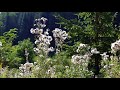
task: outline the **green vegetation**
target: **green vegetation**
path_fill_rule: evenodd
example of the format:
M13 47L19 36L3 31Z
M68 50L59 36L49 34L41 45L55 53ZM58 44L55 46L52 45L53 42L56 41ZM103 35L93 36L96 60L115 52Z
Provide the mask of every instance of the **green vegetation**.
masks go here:
M18 12L2 12L0 16L0 78L97 78L118 78L120 77L120 73L119 66L120 68L119 60L120 52L119 54L120 48L119 42L120 36L120 32L119 27L114 26L113 22L115 17L115 12L78 12L75 14L76 18L72 19L68 19L62 16L62 14L56 12L53 16L60 22L56 22L63 29L56 28L51 31L47 29L46 28L46 22L50 20L48 19L42 17L42 18L37 19L42 13L38 12L37 11L35 15L33 12L29 13L25 12L20 13ZM27 38L24 35L28 35L28 33L33 34L33 40L30 39L32 38ZM55 42L55 47L51 46L51 41L55 39L54 44ZM116 50L110 55L105 54L105 52L111 52L112 50ZM110 47L112 47L111 43L115 43L119 46L113 46L113 48ZM16 39L18 39L18 41L15 45L14 43ZM50 36L49 32L51 32L53 36ZM34 24L32 20L36 20ZM21 33L25 33L22 37ZM29 31L25 30L26 28L30 30ZM97 66L99 70L96 69L96 65ZM15 27L12 30L11 27ZM52 53L51 57L49 54ZM116 42L114 41L119 40ZM28 25L26 23L27 21Z

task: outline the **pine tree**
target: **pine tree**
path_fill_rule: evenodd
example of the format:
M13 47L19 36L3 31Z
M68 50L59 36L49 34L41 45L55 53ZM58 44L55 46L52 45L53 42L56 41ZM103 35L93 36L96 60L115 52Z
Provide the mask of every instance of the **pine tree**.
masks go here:
M119 39L119 35L120 33L119 28L115 27L114 24L115 12L80 12L75 14L77 17L78 18L72 19L69 20L64 18L59 15L55 15L58 20L60 21L59 24L63 26L62 27L68 31L70 37L71 36L71 38L69 38L69 39L73 45L77 42L88 44L93 47L95 47L102 52L110 50L110 46L112 42L116 41L116 39Z

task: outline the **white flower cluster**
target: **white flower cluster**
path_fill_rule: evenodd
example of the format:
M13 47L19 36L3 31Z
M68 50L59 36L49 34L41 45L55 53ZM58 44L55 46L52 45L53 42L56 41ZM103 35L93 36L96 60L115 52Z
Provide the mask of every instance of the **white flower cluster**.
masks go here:
M67 35L66 31L61 30L63 29L55 28L56 29L52 31L53 35L55 39L55 44L57 48L56 51L57 54L60 50L59 48L61 48L61 46L66 39L68 38L68 33Z
M100 54L100 52L96 49L98 48L91 48L91 49L90 51L90 46L86 45L88 44L83 44L81 42L76 51L79 55L73 55L71 61L72 63L77 64L85 64L86 63L87 64L89 60L90 60L92 55L95 54Z
M117 40L117 41L111 44L111 52L115 54L116 52L120 50L120 40Z
M89 51L90 48L91 47L86 44L80 43L76 51L76 52L80 54L84 54Z
M39 72L40 68L41 69L39 65L38 66L37 62L32 63L26 62L25 64L21 64L21 66L19 68L19 72L17 77L30 77L34 74L40 73Z
M36 21L36 24L33 25L38 27L35 29L31 28L30 32L33 34L36 34L37 36L35 43L37 46L37 48L34 48L34 51L38 54L43 53L41 52L45 52L46 56L49 52L53 52L54 50L54 48L53 47L49 47L51 43L52 39L53 40L51 36L49 36L49 31L48 33L49 29L47 29L44 31L45 26L46 28L46 23L47 19L43 17L39 19L34 20ZM68 33L67 35L66 31L61 30L63 29L55 28L56 29L52 31L53 35L54 39L55 37L56 52L56 53L60 52L61 45L68 36Z
M31 28L30 32L33 34L42 34L43 33L43 29L36 28L36 29Z
M92 54L99 54L100 52L96 49L98 48L92 48L91 51Z
M43 29L45 26L46 28L46 24L45 24L47 20L47 19L43 17L39 19L34 20L36 21L36 24L34 24L38 27L35 29L32 28L30 31L32 34L36 34L37 36L35 43L37 46L37 48L34 48L34 51L38 54L42 53L43 51L47 56L48 52L52 51L50 52L54 51L54 48L53 47L49 47L51 40L52 42L52 37L50 36L49 35L48 31L50 30L48 29L47 28L45 32Z
M90 58L88 55L73 55L71 61L73 64L82 64L80 65L84 64L88 64L87 63Z
M0 42L0 48L2 46L2 42Z
M42 17L39 19L35 19L36 24L33 25L36 26L38 26L36 27L42 28L46 27L46 21L49 19Z
M89 60L91 59L91 55L92 55L90 51L89 50L90 48L91 47L86 44L83 44L81 42L76 51L76 52L80 54L78 55L73 55L71 61L72 63L76 64L80 64L87 65Z
M52 37L51 36L47 36L43 34L41 34L41 35L35 42L35 43L37 46L37 48L34 48L34 50L36 53L40 53L40 50L44 51L46 54L51 51L51 52L55 50L54 49L53 47L49 47L51 40L52 42Z
M21 64L21 67L20 65L19 69L21 73L20 74L21 76L25 75L30 74L31 68L33 67L33 63L26 62L25 64Z
M107 55L107 52L102 53L104 54L99 54L101 55L103 60L109 60L107 59L111 56Z
M60 42L64 42L64 40L68 37L68 33L67 35L66 31L61 30L63 29L55 28L56 29L51 32L53 32L53 36L57 39L58 39L58 44Z

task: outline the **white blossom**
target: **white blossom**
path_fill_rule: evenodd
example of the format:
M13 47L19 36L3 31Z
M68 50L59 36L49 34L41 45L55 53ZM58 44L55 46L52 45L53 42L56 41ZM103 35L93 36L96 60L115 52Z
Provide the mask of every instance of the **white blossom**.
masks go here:
M45 35L49 35L48 31L45 31L44 33Z
M37 65L37 62L34 62L34 65Z
M52 31L53 33L53 35L56 39L58 37L59 38L63 41L68 37L68 33L67 35L66 31L62 31L62 29L56 28L54 28L56 29Z
M43 28L47 26L44 24L40 24L41 28Z
M40 53L40 50L38 48L34 48L34 52L39 53Z
M76 51L78 53L83 49L87 49L89 47L87 46L89 45L85 44L80 43Z
M120 40L115 41L117 42L111 43L111 52L115 54L116 52L120 50Z
M37 40L36 39L35 44L39 44L40 42L41 41Z
M99 54L102 56L103 60L108 60L109 56L108 54L107 56L107 52L102 53L104 54Z
M81 64L85 61L83 56L75 55L73 55L71 61L72 63L77 64Z
M48 19L43 17L40 19L44 21L42 22L46 22Z
M48 51L53 52L54 50L53 46L52 48L51 46L49 49L48 47Z
M92 54L97 54L101 52L97 51L97 48L92 48L91 51Z
M35 34L35 31L32 27L30 31L32 34Z
M66 31L61 30L63 29L55 28L56 29L52 31L53 35L53 36L55 39L55 44L57 48L56 51L56 55L58 52L59 51L60 51L61 46L66 39L68 38L68 33L67 35ZM59 50L58 51L58 49L59 49Z
M79 48L83 48L87 46L88 45L80 43Z

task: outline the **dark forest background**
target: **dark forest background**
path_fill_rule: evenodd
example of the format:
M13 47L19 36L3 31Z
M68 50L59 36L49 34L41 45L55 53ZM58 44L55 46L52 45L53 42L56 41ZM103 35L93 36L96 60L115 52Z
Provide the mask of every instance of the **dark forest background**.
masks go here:
M34 42L33 38L34 39L33 35L30 33L30 29L32 28L34 24L34 20L38 18L44 17L48 19L47 26L47 28L51 29L49 30L54 30L55 27L61 27L57 24L55 24L59 21L57 20L56 20L54 16L55 12L1 12L0 17L0 35L1 35L5 32L9 31L10 29L17 28L18 30L17 36L19 36L14 40L13 44L17 44L18 41L21 41L25 39L30 38L32 42L33 40ZM62 16L68 19L70 19L75 18L74 13L75 12L56 12L58 13Z
M51 29L49 30L54 30L55 27L59 27L61 26L55 23L59 22L54 16L55 13L57 13L64 17L64 18L68 19L72 19L76 17L74 14L76 13L74 12L1 12L0 17L0 35L1 35L5 32L9 31L10 29L17 28L18 30L17 36L19 36L14 40L13 44L17 44L18 41L21 41L25 39L30 38L31 41L34 41L34 36L30 33L30 29L32 28L34 24L34 20L37 18L44 17L48 19L47 26L47 28ZM114 25L115 23L118 27L120 20L120 14L119 12L114 22Z

